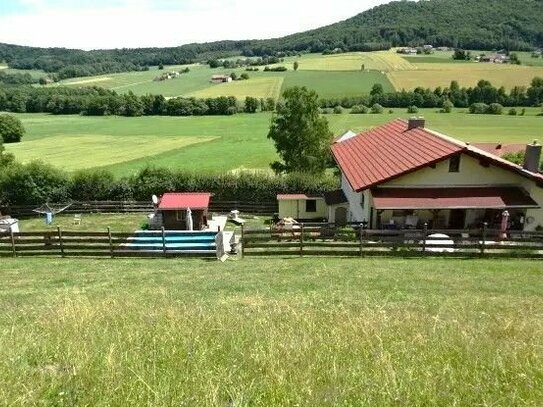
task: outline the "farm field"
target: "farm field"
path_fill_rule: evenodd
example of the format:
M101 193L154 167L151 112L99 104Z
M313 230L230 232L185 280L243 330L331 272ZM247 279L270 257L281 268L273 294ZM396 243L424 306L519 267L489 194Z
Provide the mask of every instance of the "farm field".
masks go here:
M134 118L114 117L59 116L40 114L17 114L28 132L21 143L6 145L8 151L14 152L19 160L26 161L37 158L71 170L98 167L110 169L117 175L127 175L147 165L210 172L220 172L243 169L267 169L270 162L276 159L274 146L266 137L271 117L267 112L252 115L240 114L234 116L180 117L144 117ZM426 118L428 127L465 141L480 142L524 143L540 136L543 117L537 116L542 110L535 108L527 109L526 116L499 116L471 115L461 111L450 114L441 114L432 109L421 109L419 113ZM404 109L397 109L392 113L373 115L342 114L326 116L335 135L347 130L360 131L400 117L409 118Z
M362 64L366 70L386 71L385 72L400 70L411 70L416 68L412 64L393 51L377 51L375 52L357 52L329 55L311 54L307 54L297 59L299 63L299 70L322 71L361 71Z
M126 406L155 405L249 406L287 405L316 406L358 405L363 406L431 405L541 405L543 401L543 350L540 345L543 332L543 282L540 263L527 261L352 259L248 259L223 263L182 259L127 260L63 259L3 259L0 285L0 397L6 405L93 405Z
M291 70L284 72L262 72L263 67L257 72L247 72L251 78L246 81L238 81L221 84L213 84L209 82L212 75L236 73L238 76L246 72L243 68L229 69L212 69L203 65L189 65L190 72L174 79L163 81L152 81L159 73L182 69L182 66L165 67L164 71L159 71L155 68L142 72L129 72L84 78L77 78L61 81L62 85L85 86L99 86L122 93L130 91L137 95L152 94L161 94L167 97L185 96L207 98L205 97L235 96L242 100L247 96L262 98L272 97L277 99L283 89L294 86L306 86L316 91L321 97L330 97L355 96L369 93L374 83L381 83L386 91L390 91L394 89L384 74L376 71L360 72L360 66L354 71L310 71L300 70L296 72L292 71L292 62L283 64Z
M442 63L415 63L416 69L407 71L392 71L387 73L387 76L396 89L405 89L410 90L420 86L433 89L437 87L448 87L452 80L457 80L462 87L474 86L482 79L488 80L495 86L499 87L504 86L508 91L515 86L528 86L534 77L539 76L543 76L543 67L534 67L519 65L478 63L474 62L452 63L448 62Z

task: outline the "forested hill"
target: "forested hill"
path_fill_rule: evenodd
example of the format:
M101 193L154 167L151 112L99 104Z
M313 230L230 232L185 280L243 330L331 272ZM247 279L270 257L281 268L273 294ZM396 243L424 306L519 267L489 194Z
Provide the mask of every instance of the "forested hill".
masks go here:
M0 44L0 58L15 68L29 69L33 68L58 73L60 77L84 76L105 73L144 69L148 65L169 64L181 64L205 59L239 54L260 56L303 51L318 52L340 48L345 51L381 49L396 46L431 44L437 46L447 46L471 49L487 49L504 48L512 50L527 50L537 47L543 47L543 0L422 0L418 2L408 1L397 1L374 8L347 20L321 28L276 39L263 40L225 41L201 44L190 44L178 47L86 51L65 49L37 48Z
M263 41L262 45L277 49L304 49L309 46L318 51L324 48L351 48L367 43L388 43L392 46L400 46L429 44L470 49L484 49L505 48L513 50L525 50L543 46L543 0L422 0L417 2L409 1L396 1L376 7L347 20L328 26L274 40Z

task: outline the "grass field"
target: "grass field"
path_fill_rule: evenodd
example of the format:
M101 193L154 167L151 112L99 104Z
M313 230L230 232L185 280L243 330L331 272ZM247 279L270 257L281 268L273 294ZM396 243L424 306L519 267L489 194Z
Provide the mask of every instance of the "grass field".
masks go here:
M119 214L97 213L90 213L86 214L81 214L81 220L80 224L74 224L74 215L70 214L59 214L54 216L52 224L45 225L45 220L43 215L36 214L35 216L23 219L19 219L19 227L21 232L56 230L58 226L64 231L106 231L109 226L112 232L132 232L141 228L148 221L145 213L127 213Z
M259 98L271 98L278 99L279 97L283 81L283 77L279 76L271 76L269 77L265 77L253 78L249 80L237 81L228 83L216 84L201 90L190 93L186 96L190 96L198 98L203 98L223 96L234 96L242 101L247 96Z
M470 62L472 63L453 63L448 62L444 63L415 63L416 69L414 70L392 71L387 73L388 78L397 89L412 89L421 86L433 89L439 86L444 87L448 87L452 80L457 80L461 86L475 86L479 80L484 79L490 81L494 86L499 87L504 86L507 90L515 86L528 86L533 78L537 76L543 76L543 67L536 67L511 65L507 64L493 64Z
M266 137L271 118L270 114L259 113L254 115L240 114L228 117L142 117L138 118L110 117L61 116L38 114L17 114L27 131L22 143L6 145L8 151L14 152L17 158L23 160L37 158L71 169L102 167L110 169L117 175L127 175L147 165L152 165L190 170L221 172L238 169L267 169L270 162L276 159L273 145ZM540 137L543 118L537 115L541 109L529 108L525 116L497 116L471 115L461 111L450 114L440 114L431 109L421 109L419 114L425 116L429 127L465 141L480 142L524 143ZM395 109L393 114L367 115L326 115L334 134L339 134L347 130L360 131L400 117L407 118L411 116L403 109Z
M141 135L137 137L127 136L96 134L73 134L68 137L61 135L48 137L44 139L25 142L10 146L10 152L14 153L20 161L27 162L47 157L48 162L60 168L72 170L116 164L162 153L175 149L183 148L195 144L209 142L219 137L188 136L184 137L158 137L151 135Z
M0 398L5 405L180 406L267 406L278 405L319 406L540 406L543 402L543 276L539 262L515 261L309 259L232 261L222 264L215 261L183 260L3 259L0 279Z

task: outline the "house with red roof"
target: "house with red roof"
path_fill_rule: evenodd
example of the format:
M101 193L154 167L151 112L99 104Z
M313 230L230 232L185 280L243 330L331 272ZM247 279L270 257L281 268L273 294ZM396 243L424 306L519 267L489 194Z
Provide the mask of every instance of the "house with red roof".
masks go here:
M207 223L208 212L211 195L210 193L166 193L162 195L158 204L157 211L162 217L162 224L166 230L202 230Z
M480 226L485 221L492 227L498 227L503 213L506 209L510 216L510 228L520 230L533 230L543 226L543 175L538 171L542 146L535 142L525 146L526 158L523 166L514 164L500 157L499 151L518 151L518 145L508 149L500 145L471 145L427 128L424 119L413 118L407 121L399 119L361 133L346 140L334 143L331 148L333 156L342 173L342 189L331 194L328 217L331 223L339 219L366 224L370 228L417 228L428 222L430 227L439 228L461 229Z

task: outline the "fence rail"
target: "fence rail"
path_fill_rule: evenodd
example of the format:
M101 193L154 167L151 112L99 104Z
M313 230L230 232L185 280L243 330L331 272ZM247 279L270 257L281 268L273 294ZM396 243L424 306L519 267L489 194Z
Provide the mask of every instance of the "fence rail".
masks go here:
M215 257L217 249L203 250L191 250L185 251L169 248L165 238L164 230L140 232L162 243L144 251L129 245L135 233L113 232L111 230L86 232L82 231L64 231L57 227L57 230L36 232L0 233L0 257L56 256L63 257L78 257L82 256L95 257L163 257L185 256Z
M92 213L145 213L153 211L153 206L151 202L145 201L88 201L80 202L78 201L73 203L63 212L67 214ZM214 201L212 200L210 204L210 211L215 212L228 212L232 210L238 210L243 213L257 214L262 215L271 215L279 210L277 202L253 202L231 201ZM0 213L4 214L8 214L14 217L23 217L34 216L37 214L33 211L38 205L13 205L9 206L0 207Z
M488 229L485 224L480 229L460 230L431 230L427 228L416 230L367 230L358 225L347 227L340 227L329 224L299 224L288 228L242 229L241 244L241 252L243 256L392 256L411 257L434 256L469 257L512 257L543 258L543 232L531 232L509 231L504 235L503 231Z

